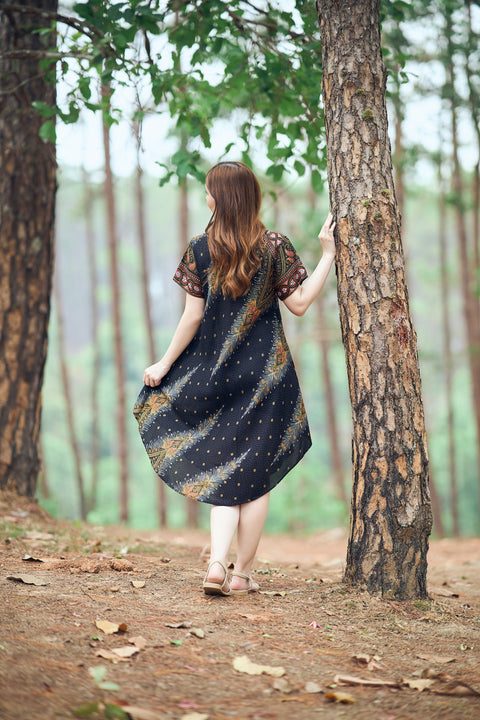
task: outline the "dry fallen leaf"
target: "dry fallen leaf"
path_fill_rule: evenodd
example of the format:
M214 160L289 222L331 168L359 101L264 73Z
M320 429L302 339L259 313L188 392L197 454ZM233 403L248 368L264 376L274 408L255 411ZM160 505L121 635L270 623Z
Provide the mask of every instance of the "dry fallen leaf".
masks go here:
M313 693L311 694L323 692L322 691L322 689L317 683L313 682L307 682L305 685L305 691L308 693Z
M205 636L205 632L200 628L192 628L189 632L189 634L193 635L198 638L203 639Z
M403 679L402 684L407 686L411 689L418 690L420 692L431 687L432 684L436 681L432 679Z
M50 584L45 581L37 576L29 574L22 574L20 575L13 575L7 576L7 579L16 582L20 582L26 584L38 586L45 586Z
M22 558L22 561L31 562L36 562L40 563L45 561L44 560L40 558L33 557L27 554Z
M336 675L334 678L334 683L340 683L352 685L379 686L399 687L399 683L395 681L386 680L378 679L365 679L354 676Z
M280 666L273 666L261 665L254 663L246 656L239 656L233 659L233 666L235 670L251 675L256 675L267 674L276 677L282 677L285 673L285 669Z
M352 656L352 659L356 661L359 664L365 667L368 671L372 671L374 669L383 669L383 667L378 661L377 663L378 656L374 657L370 656L367 654L360 654L358 655Z
M286 678L276 678L271 685L273 689L281 692L286 694L290 694L293 689Z
M356 701L352 696L346 693L338 691L330 691L324 694L325 699L334 702L345 703L343 704L355 703Z
M192 623L187 621L180 621L182 622L174 623L165 623L165 626L168 627L176 629L183 628L191 628Z
M459 594L453 591L451 591L445 588L441 588L431 587L430 586L429 591L431 594L443 597L458 598Z
M131 657L137 653L141 651L137 646L127 645L129 646L123 646L119 648L115 648L111 651L119 657L123 658L127 658Z
M134 645L141 650L145 649L146 645L147 647L147 642L145 638L141 636L134 636L136 637L132 637L128 638L128 642Z
M279 596L283 597L286 595L286 591L259 591L259 594L267 595L268 596Z
M145 586L145 581L141 581L131 580L131 583L133 587L138 589L146 587Z
M100 649L94 654L97 656L109 660L113 662L128 662L128 658L123 658L113 652L109 650Z
M417 657L433 663L444 664L455 662L455 658L428 654L417 654Z
M113 634L119 632L125 632L128 627L126 623L114 623L107 620L97 619L95 622L96 627L101 630L106 634Z

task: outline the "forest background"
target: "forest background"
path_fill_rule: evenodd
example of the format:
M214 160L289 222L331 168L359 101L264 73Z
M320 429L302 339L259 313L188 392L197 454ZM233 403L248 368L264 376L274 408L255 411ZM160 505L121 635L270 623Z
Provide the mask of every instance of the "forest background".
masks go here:
M209 218L201 182L191 179L159 185L164 169L184 142L164 115L145 115L141 126L120 120L109 128L110 155L105 152L105 134L99 114L82 117L75 125L58 126L59 189L57 199L55 297L52 315L42 418L42 443L45 471L38 489L41 502L53 514L74 519L85 515L92 523L116 523L120 517L118 450L115 417L117 403L108 237L113 211L120 268L121 327L125 356L127 404L133 407L145 366L150 363L153 345L158 359L166 346L182 310L183 296L171 279L189 237L202 232ZM479 466L469 362L470 347L466 336L462 300L465 265L460 249L461 220L468 239L468 262L478 293L479 139L480 9L476 3L457 3L453 12L445 13L445 2L428 3L427 13L407 13L383 21L383 42L386 60L395 57L389 81L390 130L396 170L396 192L401 204L411 306L417 331L436 513L434 531L438 534L479 534ZM307 531L347 524L351 477L351 422L344 354L341 340L333 276L319 303L301 320L284 314L287 335L298 370L312 430L313 447L304 460L272 494L268 531ZM297 177L289 161L278 160L285 169L282 179L269 172L261 139L249 153L264 190L263 221L291 238L308 268L312 270L320 254L316 237L329 206L322 175ZM128 422L128 504L130 525L141 527L206 524L206 507L192 506L168 489L159 503L159 486L140 441L133 415ZM242 119L240 112L217 121L210 150L202 153L204 168L218 159L228 139L237 139ZM146 320L144 291L147 287L151 304L151 322ZM241 141L223 157L242 158ZM147 243L147 280L142 262L142 239ZM122 104L135 104L135 94L123 91ZM108 190L108 163L115 176L113 194ZM59 96L68 93L68 86L58 85Z

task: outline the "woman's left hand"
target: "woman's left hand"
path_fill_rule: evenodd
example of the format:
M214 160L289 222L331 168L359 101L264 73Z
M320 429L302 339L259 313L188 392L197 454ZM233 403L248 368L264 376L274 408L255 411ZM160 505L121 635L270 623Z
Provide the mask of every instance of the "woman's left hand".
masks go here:
M145 369L144 374L143 380L144 384L151 387L155 387L159 385L164 376L167 374L170 369L171 365L162 361L160 361Z

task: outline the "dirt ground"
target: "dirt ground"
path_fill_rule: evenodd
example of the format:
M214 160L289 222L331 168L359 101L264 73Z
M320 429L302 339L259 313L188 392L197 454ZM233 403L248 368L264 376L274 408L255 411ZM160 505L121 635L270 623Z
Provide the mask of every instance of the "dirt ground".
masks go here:
M346 531L319 532L309 537L273 536L263 538L254 575L263 592L239 598L206 597L200 587L208 560L208 535L202 531L138 532L130 529L73 525L53 520L37 504L0 494L0 717L9 720L46 720L71 717L204 720L216 718L297 719L409 720L414 718L469 720L480 719L480 539L432 541L429 557L429 601L393 602L346 588L341 581L346 548Z

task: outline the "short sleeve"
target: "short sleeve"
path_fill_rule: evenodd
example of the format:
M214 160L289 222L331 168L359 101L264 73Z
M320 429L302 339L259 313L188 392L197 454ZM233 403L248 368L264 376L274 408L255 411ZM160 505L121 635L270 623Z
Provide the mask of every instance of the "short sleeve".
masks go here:
M290 240L285 236L275 233L271 233L273 237L269 238L270 242L274 241L275 249L274 282L274 292L279 299L283 300L293 293L302 283L306 279L308 274L299 256L295 250Z
M204 298L204 296L200 274L197 265L192 245L192 243L190 242L178 267L174 275L173 280L184 289L187 293L196 297Z

